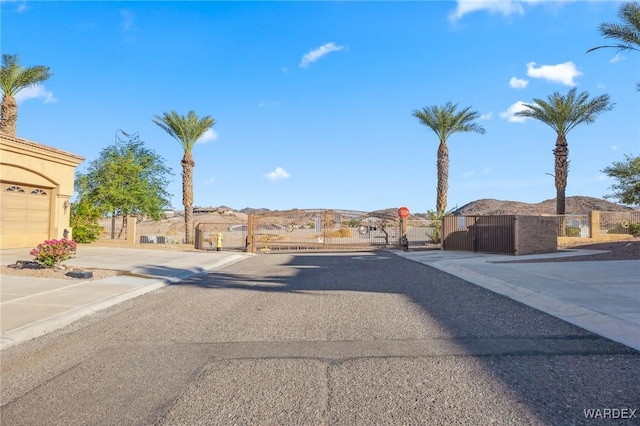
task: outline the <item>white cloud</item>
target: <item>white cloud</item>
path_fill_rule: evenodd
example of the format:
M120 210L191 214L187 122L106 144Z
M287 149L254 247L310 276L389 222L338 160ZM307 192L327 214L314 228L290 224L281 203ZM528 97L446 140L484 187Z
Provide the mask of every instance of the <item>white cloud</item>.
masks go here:
M120 15L122 19L122 26L124 30L128 30L132 29L134 25L135 17L136 17L134 13L127 9L123 9L121 10L120 11Z
M265 176L268 180L273 181L290 178L290 174L284 169L278 166L275 170L266 174Z
M29 99L42 99L44 103L53 103L58 101L53 95L52 91L47 91L44 85L38 84L26 88L18 92L15 97L17 103L21 103Z
M491 13L499 13L505 16L516 14L520 15L524 15L524 9L521 1L505 0L501 1L491 0L458 0L456 8L449 16L450 20L455 21L460 20L465 15L473 12L485 10Z
M203 143L201 144L207 143L207 142L216 140L218 138L218 134L214 130L210 128L210 129L206 130L202 136L195 142L199 143Z
M612 145L610 148L612 149L610 150L617 151L618 149L619 148L615 145Z
M490 113L483 114L479 116L479 120L490 120L493 116L493 112L488 112Z
M536 69L534 61L527 64L527 76L534 78L541 78L552 82L556 82L571 86L577 86L573 79L584 74L578 70L573 62L569 61L561 64L553 65L542 65Z
M499 116L511 122L518 122L520 123L526 121L527 118L525 117L516 116L515 114L518 112L526 109L524 102L518 101L510 106L506 111L500 113Z
M519 89L526 88L529 82L529 81L525 79L521 79L514 77L512 77L509 82L509 86L512 88Z
M346 47L340 45L336 45L334 42L330 42L323 45L311 51L304 55L299 66L302 68L307 68L309 64L314 62L332 52L342 50Z
M476 175L476 171L474 170L469 170L471 171L464 172L462 175L463 178L467 178L472 177ZM479 173L483 175L487 175L491 173L491 169L490 168L486 168L482 170Z
M610 60L611 63L615 63L620 62L626 60L626 58L618 53Z

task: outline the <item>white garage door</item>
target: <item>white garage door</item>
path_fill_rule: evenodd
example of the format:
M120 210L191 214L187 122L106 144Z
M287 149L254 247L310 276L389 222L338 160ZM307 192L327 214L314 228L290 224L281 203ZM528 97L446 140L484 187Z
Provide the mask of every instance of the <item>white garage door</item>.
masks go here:
M0 200L0 248L16 248L25 247L32 248L49 238L51 202L51 189L3 182L0 186L1 191Z

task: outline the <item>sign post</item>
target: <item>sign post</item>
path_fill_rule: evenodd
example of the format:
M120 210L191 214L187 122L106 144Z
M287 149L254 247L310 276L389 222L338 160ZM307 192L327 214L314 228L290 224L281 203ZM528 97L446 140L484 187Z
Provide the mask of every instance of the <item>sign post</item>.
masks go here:
M403 251L408 251L408 247L407 228L406 220L410 215L410 210L406 207L400 207L398 210L398 215L400 218L400 233L401 235L399 243Z

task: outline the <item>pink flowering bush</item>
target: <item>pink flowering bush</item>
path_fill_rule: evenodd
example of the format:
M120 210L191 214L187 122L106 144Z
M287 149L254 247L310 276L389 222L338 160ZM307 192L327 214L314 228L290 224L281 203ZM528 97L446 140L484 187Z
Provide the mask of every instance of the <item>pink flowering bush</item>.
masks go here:
M55 268L59 267L61 262L70 258L76 253L77 245L74 241L63 238L59 240L46 240L31 251L30 254L35 257L35 261L46 268Z

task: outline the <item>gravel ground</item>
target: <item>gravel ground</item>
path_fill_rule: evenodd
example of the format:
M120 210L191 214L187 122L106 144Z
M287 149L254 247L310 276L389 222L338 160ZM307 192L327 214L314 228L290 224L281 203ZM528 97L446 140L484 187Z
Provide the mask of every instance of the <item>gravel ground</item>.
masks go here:
M43 268L36 264L31 264L31 263L24 267L18 267L16 264L12 265L0 265L0 271L1 275L6 275L21 276L37 278L62 279L69 280L78 280L78 278L74 278L66 275L68 272L76 270L81 271L89 271L93 273L92 277L88 280L97 280L124 274L126 271L108 269L88 268L62 268L58 269L54 268ZM80 279L85 281L88 279Z
M596 261L636 260L640 260L640 239L637 238L632 240L592 244L573 246L569 249L600 250L608 251L604 253L566 257L557 257L544 259L530 260L521 260L515 262L523 263L558 262Z

